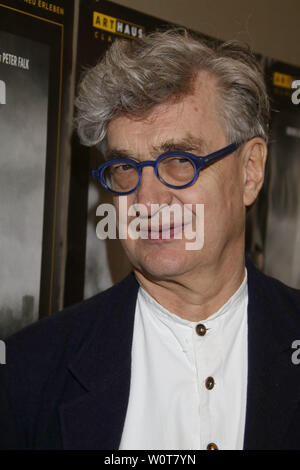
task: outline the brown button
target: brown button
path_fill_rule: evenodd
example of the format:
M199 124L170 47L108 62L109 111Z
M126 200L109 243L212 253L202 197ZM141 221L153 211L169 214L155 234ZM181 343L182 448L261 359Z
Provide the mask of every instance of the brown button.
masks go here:
M207 330L205 326L206 325L200 324L199 323L196 327L196 332L199 336L203 336L205 335Z
M215 382L213 377L208 377L205 382L206 387L208 390L212 390L214 386Z
M214 443L209 443L207 446L207 450L219 450L217 445Z

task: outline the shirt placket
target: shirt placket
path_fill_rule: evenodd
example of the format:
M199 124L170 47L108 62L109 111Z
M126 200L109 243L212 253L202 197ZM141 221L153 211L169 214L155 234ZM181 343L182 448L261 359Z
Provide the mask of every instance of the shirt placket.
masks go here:
M219 448L217 429L214 429L214 414L217 412L218 394L222 393L221 390L222 385L220 374L220 357L221 359L219 339L220 319L213 319L215 320L205 322L195 325L192 337L197 377L199 405L198 409L199 419L199 449L203 450L214 448Z

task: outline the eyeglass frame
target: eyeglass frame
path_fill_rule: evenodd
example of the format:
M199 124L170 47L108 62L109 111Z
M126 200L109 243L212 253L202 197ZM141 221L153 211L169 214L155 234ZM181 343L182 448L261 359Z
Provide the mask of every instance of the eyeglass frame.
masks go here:
M184 189L194 184L198 177L201 170L224 157L230 155L239 148L242 142L234 142L229 145L219 150L205 156L198 156L188 152L178 151L162 153L156 160L148 160L141 162L136 162L135 160L128 158L122 158L110 159L99 166L96 170L92 170L93 178L99 181L104 188L116 195L128 195L137 190L141 183L142 173L142 169L148 166L152 166L157 177L162 184L173 189ZM160 176L158 172L158 164L164 159L173 156L180 156L188 158L192 161L195 169L195 174L192 180L184 185L180 186L176 186L166 183ZM118 192L108 187L104 180L103 175L105 169L113 163L119 163L132 164L132 166L136 168L139 178L138 182L132 190L125 192Z

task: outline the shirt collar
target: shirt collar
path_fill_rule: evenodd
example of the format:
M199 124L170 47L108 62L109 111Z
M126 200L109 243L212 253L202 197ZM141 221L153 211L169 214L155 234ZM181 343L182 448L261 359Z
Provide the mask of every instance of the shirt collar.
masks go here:
M179 331L186 332L186 328L194 329L197 324L202 322L201 321L195 322L182 318L175 314L170 312L160 304L146 291L140 286L139 292L142 302L145 302L152 314L157 320L161 321L171 329L177 337ZM231 312L235 312L247 294L247 270L245 267L245 276L240 286L224 305L216 312L203 321L206 324L210 324L210 328L215 323L217 319L226 315L230 315Z

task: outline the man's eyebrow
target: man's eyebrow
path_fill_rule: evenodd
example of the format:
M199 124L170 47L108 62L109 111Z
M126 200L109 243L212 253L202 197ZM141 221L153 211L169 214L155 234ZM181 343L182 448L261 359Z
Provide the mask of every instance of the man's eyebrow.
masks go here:
M154 158L164 153L175 151L192 151L197 150L198 153L203 153L204 149L204 144L203 139L190 136L177 140L175 139L170 139L163 142L161 144L152 146L151 157ZM106 155L106 159L108 160L120 158L127 158L136 159L138 155L135 155L127 150L120 148L108 148Z
M107 150L106 157L107 160L121 158L134 158L134 156L129 152L123 149L111 148L110 148Z
M204 143L202 139L190 136L190 137L183 138L178 140L172 139L168 140L164 142L159 145L152 147L154 155L175 151L188 151L197 150L197 152L203 152Z

